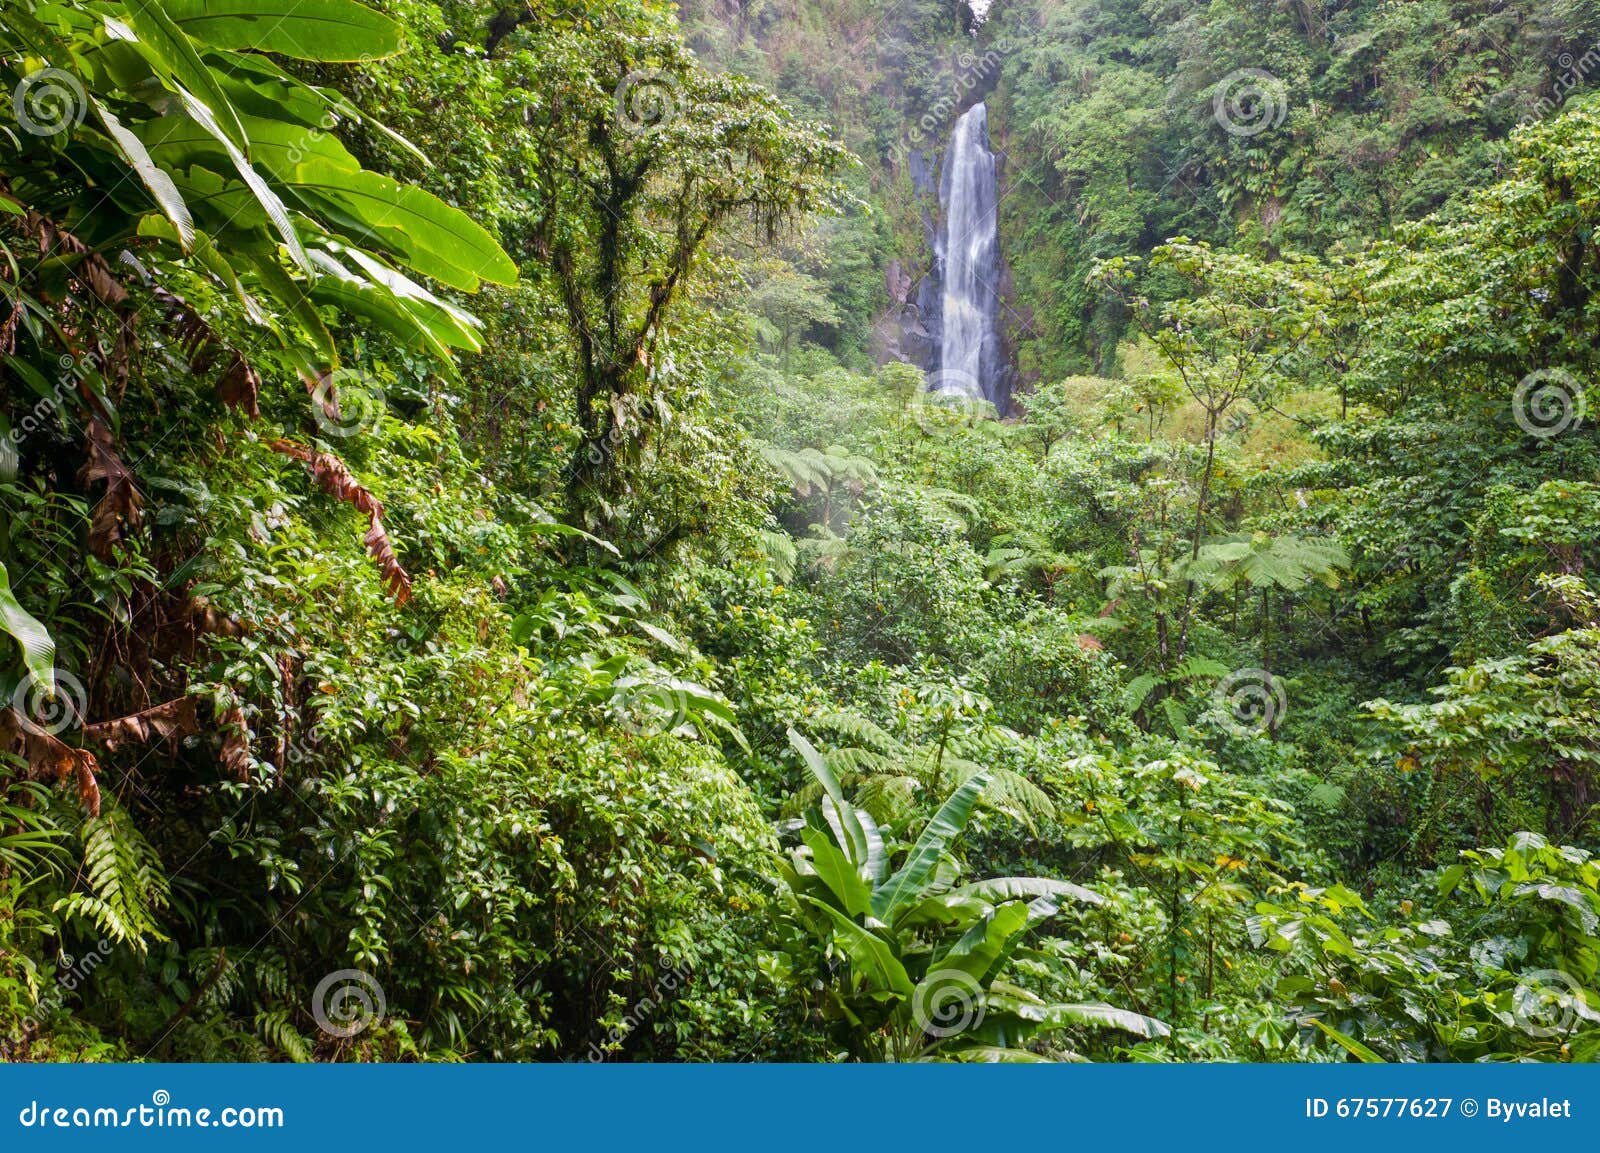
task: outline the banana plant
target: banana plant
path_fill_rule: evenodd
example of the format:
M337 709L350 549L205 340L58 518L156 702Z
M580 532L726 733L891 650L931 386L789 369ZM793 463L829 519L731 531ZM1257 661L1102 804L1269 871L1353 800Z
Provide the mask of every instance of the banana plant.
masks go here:
M479 350L478 321L419 282L425 278L462 292L517 280L517 268L485 228L423 189L364 168L339 137L357 126L417 150L369 118L339 92L309 83L265 53L317 64L385 58L403 50L403 29L395 21L353 0L128 0L116 2L17 0L0 6L0 86L11 95L15 122L0 125L0 185L4 209L50 241L64 232L55 261L71 271L90 254L136 251L159 282L162 262L187 258L239 304L239 313L269 332L312 375L338 366L338 352L321 310L327 306L433 355L447 373L456 349ZM46 336L52 318L47 307L27 326Z
M952 852L990 778L984 770L957 785L910 846L891 846L871 814L848 801L823 755L793 728L788 737L823 793L798 830L802 842L783 871L801 928L835 960L822 983L824 1012L843 1025L859 1058L898 1060L1032 1061L1052 1059L1029 1045L1035 1038L1069 1026L1110 1026L1144 1037L1166 1035L1165 1024L1106 1004L1051 1004L1003 978L1027 931L1055 914L1063 900L1100 904L1100 895L1070 882L1040 877L997 877L961 884L962 863Z

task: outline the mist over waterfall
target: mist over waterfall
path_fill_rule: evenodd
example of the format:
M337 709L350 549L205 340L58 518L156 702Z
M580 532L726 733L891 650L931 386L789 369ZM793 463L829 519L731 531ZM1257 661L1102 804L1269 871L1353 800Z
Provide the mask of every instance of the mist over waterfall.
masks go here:
M998 332L1000 257L998 239L996 155L989 149L986 104L977 103L956 121L946 155L941 190L945 229L942 239L943 275L942 333L936 390L980 396L1000 404L1004 360Z

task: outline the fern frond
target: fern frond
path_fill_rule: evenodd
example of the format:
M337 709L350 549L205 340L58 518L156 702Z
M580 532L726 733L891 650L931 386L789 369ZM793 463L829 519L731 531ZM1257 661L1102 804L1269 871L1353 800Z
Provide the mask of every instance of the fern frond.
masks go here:
M1138 676L1128 683L1124 692L1124 703L1129 712L1135 712L1140 709L1161 680L1157 675L1145 673Z
M872 721L856 714L836 711L824 712L812 722L814 727L840 735L868 748L887 754L899 753L902 749L901 743Z
M895 775L880 775L864 779L857 787L857 803L866 810L882 825L892 824L917 812L917 796L923 786L915 777Z
M799 556L799 551L795 541L784 531L759 530L756 535L756 545L779 582L788 583L793 580Z
M286 1010L260 1011L255 1018L255 1027L259 1035L274 1049L295 1063L309 1063L313 1059L311 1046L294 1027Z
M959 766L955 777L956 783L963 783L978 771L988 771L991 780L980 797L980 802L1022 823L1032 832L1037 833L1037 822L1055 817L1056 809L1050 798L1040 787L1023 775L1008 769L991 767L985 768L966 761L951 762L947 759L946 766Z
M895 758L873 750L854 747L846 747L832 750L824 754L824 760L842 781L849 782L859 777L882 773L896 773L901 763Z
M157 914L171 902L168 877L155 850L133 825L126 811L107 797L99 816L84 819L80 836L85 850L79 878L88 891L76 890L55 903L55 911L86 918L96 925L101 935L144 953L147 948L146 938L164 942L167 938L157 931Z

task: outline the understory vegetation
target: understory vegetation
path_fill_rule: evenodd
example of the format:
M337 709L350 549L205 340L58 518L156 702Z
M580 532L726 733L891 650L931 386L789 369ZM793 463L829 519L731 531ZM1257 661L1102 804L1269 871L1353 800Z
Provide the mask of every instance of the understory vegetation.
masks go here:
M1590 0L1244 3L1001 0L981 23L955 0L793 0L671 7L648 0L6 0L0 34L0 1060L1594 1061L1600 1053L1600 95L1585 94L1600 18ZM1002 169L1013 412L934 394L881 336L928 241L913 166L936 166L952 110L988 93ZM1220 127L1221 84L1241 68L1262 70L1248 113L1271 121L1246 135Z

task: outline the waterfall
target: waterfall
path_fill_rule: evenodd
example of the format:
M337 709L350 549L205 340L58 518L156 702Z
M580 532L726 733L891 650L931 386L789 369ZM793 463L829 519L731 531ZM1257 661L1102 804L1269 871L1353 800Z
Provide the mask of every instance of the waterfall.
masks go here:
M981 397L999 403L1004 365L998 330L1000 256L998 243L996 158L988 146L986 105L978 102L957 120L948 146L941 186L941 200L944 207L942 332L939 371L933 386L936 390Z

